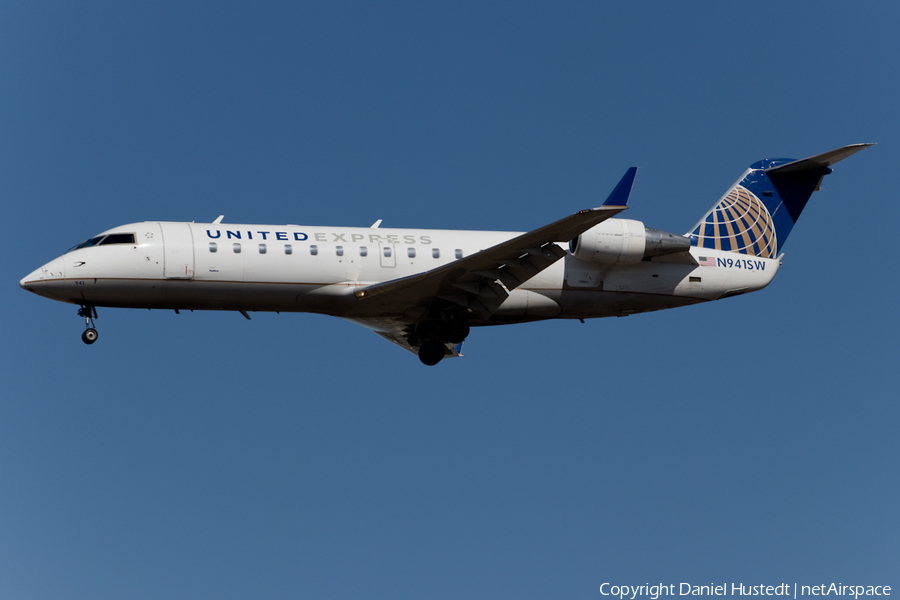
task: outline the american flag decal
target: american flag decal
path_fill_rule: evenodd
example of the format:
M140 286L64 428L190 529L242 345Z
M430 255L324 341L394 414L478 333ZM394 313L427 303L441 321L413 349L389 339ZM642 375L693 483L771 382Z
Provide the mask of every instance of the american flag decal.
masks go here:
M711 257L699 256L698 261L701 266L716 266L717 262L715 257Z

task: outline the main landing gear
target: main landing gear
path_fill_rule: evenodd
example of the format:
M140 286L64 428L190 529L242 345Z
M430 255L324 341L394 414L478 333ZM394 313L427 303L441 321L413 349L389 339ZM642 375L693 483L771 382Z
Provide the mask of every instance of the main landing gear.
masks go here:
M82 305L77 314L81 317L85 317L85 323L86 329L82 335L82 340L84 343L89 345L94 343L98 338L98 333L94 325L94 319L98 318L97 315L96 308L89 305Z
M443 359L447 352L446 343L457 344L463 342L469 333L470 327L465 318L458 316L445 320L424 321L417 326L407 341L413 346L420 345L418 353L421 362L429 367L437 364Z
M445 345L439 341L434 340L430 340L423 343L420 348L418 354L421 362L428 366L433 366L438 364L444 357L446 350Z

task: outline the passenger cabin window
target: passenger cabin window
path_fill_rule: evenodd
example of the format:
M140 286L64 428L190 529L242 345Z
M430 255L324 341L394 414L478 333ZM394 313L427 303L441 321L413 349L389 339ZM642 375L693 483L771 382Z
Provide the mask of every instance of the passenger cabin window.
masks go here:
M367 256L367 247L363 246L359 248L359 253L361 257L363 257Z
M210 242L209 245L209 250L212 254L213 253L217 252L217 243L215 242Z
M433 258L438 259L440 258L440 249L436 248L433 248L432 250L432 254Z
M287 256L288 255L292 254L292 245L290 244L285 244L284 247L284 252Z
M408 248L408 257L411 258L415 258L416 254L416 249L412 247Z
M463 257L463 253L462 249L456 249L455 251L455 255L456 259L460 259Z
M267 250L266 244L262 244L262 243L258 245L259 251L259 253L262 254L266 254Z
M385 257L390 257L391 255L391 248L389 247L384 247L383 249L383 253Z
M233 243L233 252L237 254L241 253L241 244L239 243Z
M103 240L99 242L99 245L124 244L135 244L135 234L131 233L119 233L106 236Z
M336 255L339 256L343 256L343 247L341 246L336 246Z
M317 245L311 245L310 248L310 254L314 256L318 254L318 249Z

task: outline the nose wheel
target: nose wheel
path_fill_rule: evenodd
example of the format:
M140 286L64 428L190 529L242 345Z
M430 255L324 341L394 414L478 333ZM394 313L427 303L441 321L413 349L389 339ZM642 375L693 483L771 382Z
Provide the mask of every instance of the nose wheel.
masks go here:
M82 340L84 343L89 345L94 343L98 338L98 333L94 325L94 319L98 318L97 315L96 308L88 305L82 305L78 312L78 316L83 317L85 321L86 330L82 333Z

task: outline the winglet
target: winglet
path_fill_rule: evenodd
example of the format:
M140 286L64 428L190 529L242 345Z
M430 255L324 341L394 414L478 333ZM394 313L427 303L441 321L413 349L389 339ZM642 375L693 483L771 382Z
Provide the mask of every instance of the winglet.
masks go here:
M631 192L637 171L637 167L632 167L627 170L625 174L603 204L603 206L627 206L627 202Z

